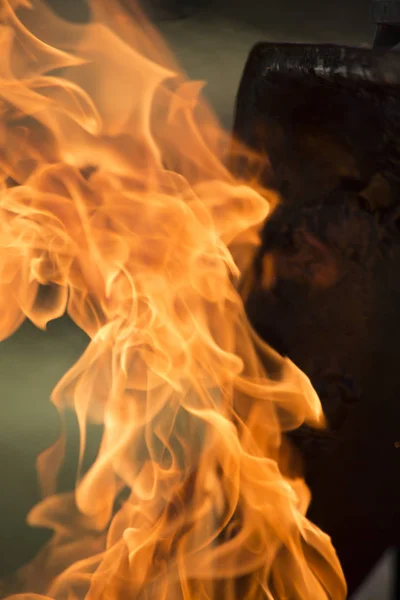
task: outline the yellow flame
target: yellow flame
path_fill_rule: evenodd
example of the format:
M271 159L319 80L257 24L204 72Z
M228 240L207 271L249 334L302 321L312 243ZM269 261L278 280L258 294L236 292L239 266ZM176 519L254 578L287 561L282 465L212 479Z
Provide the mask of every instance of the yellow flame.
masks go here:
M74 493L57 493L57 474L62 462L64 438L38 458L38 467L44 498L29 514L29 524L53 529L53 539L20 574L21 594L13 598L102 599L236 600L344 598L346 590L339 562L328 537L305 518L310 498L304 481L290 472L283 432L305 422L323 425L321 405L307 378L292 364L264 345L250 329L236 284L258 241L257 232L277 200L271 192L234 178L224 163L232 144L200 97L202 84L186 81L164 44L135 4L130 12L112 0L92 2L92 21L85 26L65 23L40 2L4 3L0 28L3 52L0 62L1 151L0 160L0 337L10 336L26 317L41 328L65 312L91 337L86 352L55 388L51 399L63 416L67 408L76 411L81 435L78 475ZM82 468L89 423L102 424L104 434L96 460L86 473ZM236 144L233 152L251 154Z

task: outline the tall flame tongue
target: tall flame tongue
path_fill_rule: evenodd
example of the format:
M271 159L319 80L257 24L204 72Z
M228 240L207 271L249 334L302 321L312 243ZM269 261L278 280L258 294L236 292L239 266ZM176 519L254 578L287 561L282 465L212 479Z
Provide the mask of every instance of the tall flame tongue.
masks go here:
M91 337L87 351L55 388L52 398L62 417L71 406L76 412L81 434L80 461L74 494L56 493L57 473L62 461L64 438L38 458L38 469L45 499L28 515L30 524L54 529L54 537L37 558L20 572L22 598L91 599L224 600L345 598L345 587L341 569L329 539L305 518L310 496L303 480L293 474L281 433L307 420L315 425L323 423L320 404L307 379L293 364L270 351L250 330L235 283L257 241L256 233L276 198L234 179L223 165L223 151L230 146L208 109L199 101L200 84L186 81L152 28L135 6L129 12L112 0L93 1L93 19L89 25L68 25L37 1L35 11L27 1L15 3L3 2L0 30L2 48L1 76L0 338L10 336L26 317L41 328L65 312ZM89 423L101 424L104 432L97 459L87 472L82 469Z

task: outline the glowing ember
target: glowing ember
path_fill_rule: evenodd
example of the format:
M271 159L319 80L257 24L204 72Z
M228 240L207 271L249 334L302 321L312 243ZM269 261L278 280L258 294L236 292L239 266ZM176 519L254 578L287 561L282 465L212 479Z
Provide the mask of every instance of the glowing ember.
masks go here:
M52 400L62 414L72 407L78 418L81 436L80 459L75 493L56 493L57 473L62 462L63 439L37 460L44 499L29 515L29 524L54 529L53 540L20 575L22 598L82 599L294 599L345 598L345 586L338 561L329 539L305 518L310 496L303 480L296 476L281 433L302 423L324 424L319 401L305 376L291 363L272 352L250 331L236 284L257 242L257 231L276 200L270 192L235 181L223 164L223 151L230 146L211 114L199 99L201 84L185 81L165 47L136 7L128 13L112 0L93 1L93 21L88 26L66 24L37 1L35 11L26 0L17 4L4 1L1 19L1 77L0 332L2 339L12 334L26 317L42 328L66 311L91 339L86 352L55 389ZM97 459L86 473L82 472L87 426L93 422L103 425L103 437Z

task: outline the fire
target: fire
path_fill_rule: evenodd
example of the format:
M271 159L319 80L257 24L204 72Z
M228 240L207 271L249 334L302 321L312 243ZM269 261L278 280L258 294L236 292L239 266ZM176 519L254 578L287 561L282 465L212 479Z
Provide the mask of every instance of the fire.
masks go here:
M329 538L305 517L310 498L307 487L295 468L282 434L305 421L323 426L320 402L306 377L288 360L280 357L258 339L248 325L237 285L258 241L257 231L277 201L272 192L233 178L224 162L231 144L200 97L202 84L186 80L163 43L136 6L128 10L112 0L93 1L90 25L67 24L39 2L4 2L1 15L0 108L1 155L0 246L0 338L10 337L26 317L43 330L48 322L66 312L91 340L82 357L58 384L51 398L63 418L67 410L75 410L80 429L80 459L74 493L57 493L57 475L63 459L64 435L37 460L44 500L29 514L29 524L53 529L53 539L19 575L20 588L13 598L71 600L84 599L231 600L344 598L346 591L341 568ZM103 435L97 458L88 471L83 469L88 427L94 422L102 426Z

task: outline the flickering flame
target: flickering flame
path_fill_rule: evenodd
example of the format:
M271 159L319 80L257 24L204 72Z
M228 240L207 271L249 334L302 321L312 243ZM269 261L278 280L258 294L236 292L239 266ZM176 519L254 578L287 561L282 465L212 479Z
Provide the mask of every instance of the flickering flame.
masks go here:
M1 169L0 232L0 336L5 340L27 318L40 328L66 311L91 339L85 353L54 389L52 399L62 418L70 408L76 412L80 430L80 456L75 492L57 493L57 475L63 459L64 437L37 459L44 500L29 513L29 524L53 529L53 539L20 574L21 588L15 598L69 600L85 599L228 600L345 598L345 586L339 562L328 537L305 518L310 497L305 483L295 471L282 433L306 421L315 425L324 424L320 403L307 378L288 360L282 358L257 339L247 322L237 283L257 243L257 231L277 200L272 193L234 178L223 164L226 151L232 146L199 96L203 85L185 80L160 38L136 6L128 11L112 0L95 0L90 25L66 24L41 3L4 2L1 17L0 101ZM89 424L101 424L104 433L97 458L88 471L82 470Z

